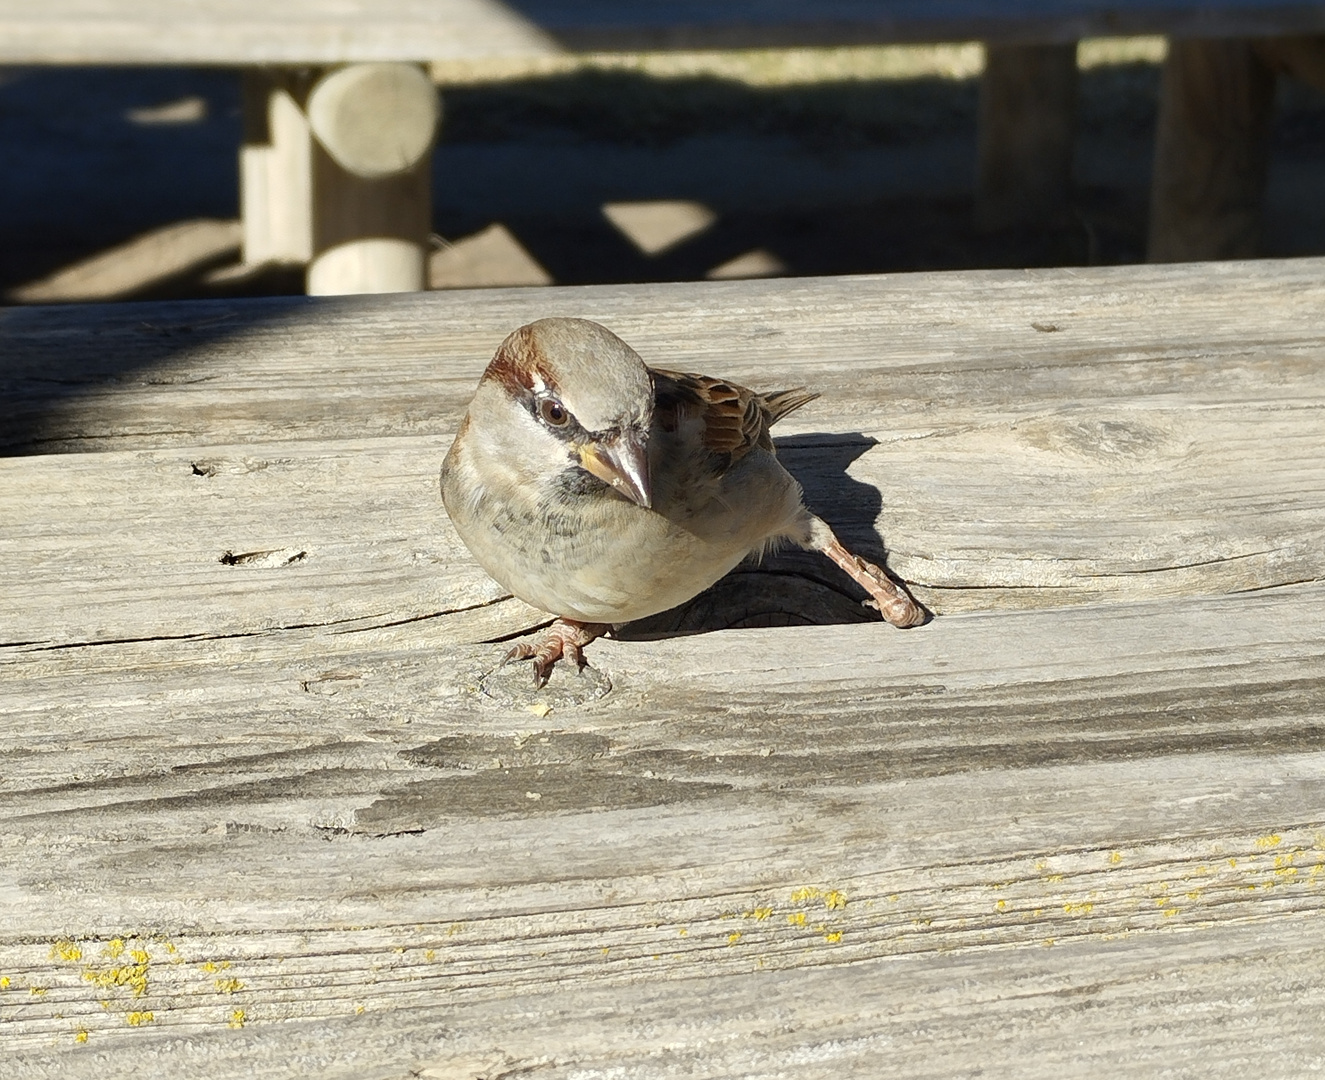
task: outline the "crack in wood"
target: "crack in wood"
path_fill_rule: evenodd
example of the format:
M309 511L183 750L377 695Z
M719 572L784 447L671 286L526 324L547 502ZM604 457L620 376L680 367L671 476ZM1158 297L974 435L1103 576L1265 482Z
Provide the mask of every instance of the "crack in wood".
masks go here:
M179 641L217 641L264 637L291 631L322 629L373 618L380 618L386 612L378 612L368 616L358 615L328 621L280 625L254 630L229 633L202 633L175 635L163 634L141 637L78 641L39 646L26 651L33 652L58 651L130 644Z
M477 603L365 626L333 631L337 634L354 634L406 625L498 606L514 599L511 594L505 594ZM514 632L508 637L496 640L508 640L528 632L523 630ZM484 644L496 643L494 640ZM542 625L551 625L549 622Z

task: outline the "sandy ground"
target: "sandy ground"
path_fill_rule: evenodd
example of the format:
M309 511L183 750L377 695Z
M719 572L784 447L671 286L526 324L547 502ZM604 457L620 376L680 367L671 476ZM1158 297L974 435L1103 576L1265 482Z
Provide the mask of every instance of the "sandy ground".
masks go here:
M450 285L545 281L572 283L690 279L717 274L827 274L932 268L1119 263L1142 259L1161 42L1142 42L1129 49L1083 50L1074 219L1064 227L985 235L971 224L979 47L620 58L518 69L439 69L446 115L433 166L439 282ZM214 70L9 69L0 75L0 292L19 298L23 287L106 253L111 277L130 264L116 250L137 236L209 218L209 252L166 280L132 282L117 295L196 295L297 290L297 274L241 275L225 268L238 257L221 234L238 212L235 160L240 131L238 74ZM1325 253L1325 95L1285 83L1280 89L1263 252L1275 255ZM603 208L657 202L665 207L615 214ZM58 285L27 298L61 299Z

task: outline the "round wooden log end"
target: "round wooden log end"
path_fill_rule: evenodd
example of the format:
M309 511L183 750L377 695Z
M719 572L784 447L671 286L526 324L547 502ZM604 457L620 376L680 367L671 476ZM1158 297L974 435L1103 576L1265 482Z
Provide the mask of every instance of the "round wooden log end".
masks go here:
M419 66L401 63L364 63L342 68L321 78L308 97L307 112L312 132L335 162L352 174L367 179L377 179L403 172L415 166L430 150L441 113L440 99L434 86Z

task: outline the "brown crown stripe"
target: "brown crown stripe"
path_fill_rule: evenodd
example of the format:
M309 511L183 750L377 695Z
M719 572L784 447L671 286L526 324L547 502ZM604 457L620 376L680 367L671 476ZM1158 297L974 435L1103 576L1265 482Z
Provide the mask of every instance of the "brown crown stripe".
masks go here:
M484 378L496 379L512 396L520 396L533 390L536 374L546 386L555 391L555 380L551 377L544 355L535 335L527 325L514 331L502 342L485 371Z

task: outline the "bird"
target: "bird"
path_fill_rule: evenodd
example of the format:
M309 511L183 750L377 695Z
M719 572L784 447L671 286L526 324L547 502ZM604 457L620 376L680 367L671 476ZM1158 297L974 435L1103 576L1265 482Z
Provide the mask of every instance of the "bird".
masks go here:
M443 506L462 540L483 569L513 595L555 617L536 638L513 647L502 663L533 659L534 686L543 687L560 659L584 668L583 647L615 627L678 606L709 587L747 558L789 542L824 554L867 591L870 605L897 628L920 625L929 615L884 569L846 550L828 525L804 506L801 487L779 462L769 431L776 422L820 395L803 387L761 394L720 378L651 367L626 342L604 326L586 319L556 316L522 326L504 338L482 376L440 470Z

